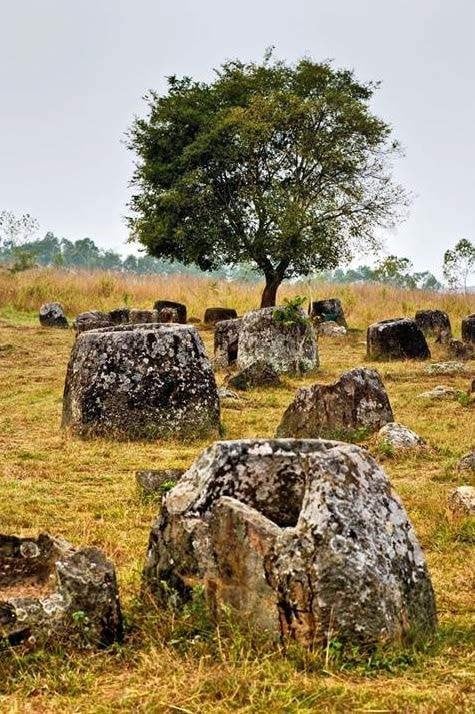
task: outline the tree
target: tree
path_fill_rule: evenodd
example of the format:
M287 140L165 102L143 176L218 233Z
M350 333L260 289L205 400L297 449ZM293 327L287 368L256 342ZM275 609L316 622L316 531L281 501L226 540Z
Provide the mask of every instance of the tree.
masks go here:
M466 294L467 290L467 284L469 276L475 272L475 245L467 239L461 239L452 250L447 250L444 255L443 264L443 274L451 289L463 289Z
M408 258L391 255L378 262L374 272L374 279L379 282L389 283L398 287L409 288L416 287L415 278L411 275L412 263Z
M30 239L34 234L38 232L39 224L36 218L27 213L17 216L10 211L2 210L0 213L0 246L4 249L12 249L21 245Z
M148 112L146 118L136 118L128 134L128 146L138 157L133 178L135 190L129 205L132 213L128 220L132 238L142 243L153 256L197 264L202 271L252 262L265 278L262 306L274 305L278 288L284 279L332 268L351 258L356 247L376 248L378 229L393 225L407 202L407 195L390 178L391 158L400 151L387 124L372 114L369 105L377 84L358 82L351 71L334 69L330 63L317 63L305 58L294 65L273 60L269 51L262 64L227 61L209 84L186 78L169 77L167 93L150 92L146 97Z

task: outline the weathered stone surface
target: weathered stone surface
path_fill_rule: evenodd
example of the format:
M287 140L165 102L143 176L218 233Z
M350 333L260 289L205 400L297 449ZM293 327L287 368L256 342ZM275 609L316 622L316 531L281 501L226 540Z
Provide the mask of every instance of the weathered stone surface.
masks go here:
M180 479L186 469L170 468L168 469L161 469L141 470L136 472L136 480L138 488L144 496L158 495L162 495L164 487L170 484L175 485Z
M443 385L439 385L430 390L426 391L418 395L421 397L434 400L445 399L455 399L458 393L456 389L454 388Z
M194 327L187 325L164 325L151 323L144 325L127 325L88 332L78 337L70 358L66 378L63 403L63 426L68 426L78 435L86 437L92 435L136 439L154 439L158 437L185 436L189 437L216 433L219 427L219 403L215 378L200 337Z
M79 314L76 318L74 326L77 334L79 334L83 332L112 326L112 323L109 317L109 313L98 311L88 311Z
M235 617L277 639L293 638L305 644L325 644L328 638L366 645L401 640L412 631L431 633L436 624L434 595L424 558L406 513L383 471L365 451L355 445L324 441L283 439L218 442L204 451L175 488L164 497L161 512L150 537L143 582L161 604L185 602L191 595L193 586L202 583L218 617L223 605L234 610Z
M218 395L221 400L226 400L241 401L241 399L237 393L230 389L225 386L221 386L218 390Z
M178 311L174 308L166 307L161 309L158 313L158 321L162 323L180 323Z
M130 310L126 306L121 308L117 308L109 311L108 316L111 325L129 324L130 319Z
M122 638L122 622L114 567L97 548L76 549L64 540L53 538L47 534L42 534L37 538L21 538L9 535L0 535L0 637L6 639L12 646L27 642L29 647L36 643L41 644L48 640L58 639L66 643L71 639L98 646L106 646Z
M341 302L338 298L328 298L330 299L321 300L312 302L311 313L312 317L317 318L321 321L332 321L337 323L337 324L346 328L347 324L343 309Z
M426 443L419 435L405 426L395 422L390 422L381 428L378 433L379 441L388 444L397 450L409 449L422 446Z
M68 322L61 304L57 302L49 302L51 303L46 303L41 306L39 312L39 321L42 326L60 328L68 328Z
M462 320L461 326L462 340L467 343L471 343L475 344L475 313L470 315L469 315Z
M216 307L212 307L205 310L203 322L208 325L213 325L221 321L225 321L235 319L237 318L237 313L235 309L230 308Z
M177 321L181 324L185 324L187 321L187 309L185 305L177 302L165 300L157 300L154 304L154 309L159 313L164 308L171 308L177 311L178 317Z
M229 386L244 391L255 387L266 386L277 386L282 383L277 372L271 364L263 360L258 360L231 377L228 381Z
M452 331L449 317L446 312L436 309L434 310L430 309L417 311L415 315L415 320L417 325L426 336L435 338L438 343L446 343L450 341L452 337Z
M466 470L475 472L475 450L468 453L463 456L460 460L457 465L457 470L460 471L466 471Z
M241 330L242 318L233 319L220 321L215 324L214 341L214 360L216 365L220 367L225 367L236 363L238 356L239 335Z
M369 359L383 360L400 359L425 359L430 358L430 352L425 337L414 320L406 318L396 318L375 323L369 326L367 332L367 355Z
M318 351L313 326L302 311L302 322L296 322L290 325L275 319L274 314L277 308L271 307L249 312L243 316L239 338L238 364L241 369L247 368L256 361L264 360L271 364L274 369L279 373L302 374L318 366Z
M462 360L468 360L475 359L475 344L467 343L463 342L459 340L450 340L448 344L447 348L449 355L457 359Z
M450 495L448 502L449 508L453 515L468 516L475 516L475 487L467 485L456 488Z
M321 335L335 337L341 337L347 335L347 329L343 325L339 325L334 321L327 321L323 322L319 322L317 328L318 334Z
M277 431L277 437L316 438L323 436L337 438L351 437L356 430L376 431L389 422L393 422L393 415L389 399L379 373L374 369L358 368L343 373L337 382L329 385L317 384L299 389L294 399L285 412Z
M129 320L130 324L136 324L157 323L159 322L158 311L156 310L151 310L131 309L129 315Z
M428 374L439 375L443 374L444 375L462 374L467 372L467 367L461 362L452 361L450 362L436 363L432 363L426 366L425 370Z

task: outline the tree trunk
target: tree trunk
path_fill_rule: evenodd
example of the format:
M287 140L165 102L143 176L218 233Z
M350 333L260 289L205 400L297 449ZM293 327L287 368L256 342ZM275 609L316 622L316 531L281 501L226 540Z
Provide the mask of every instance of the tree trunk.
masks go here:
M271 278L266 278L266 283L262 294L261 301L261 308L275 306L276 300L277 291L282 281L283 280L275 276L274 276Z

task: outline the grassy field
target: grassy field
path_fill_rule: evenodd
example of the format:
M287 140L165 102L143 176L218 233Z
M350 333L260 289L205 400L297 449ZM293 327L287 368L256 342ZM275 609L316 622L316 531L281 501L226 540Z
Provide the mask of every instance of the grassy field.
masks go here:
M188 466L207 443L116 443L104 440L80 441L60 432L61 399L66 365L74 337L72 331L42 329L37 322L37 310L43 299L61 299L71 317L79 310L120 306L125 299L132 306L148 308L157 297L181 299L189 305L189 314L200 317L207 305L230 305L242 312L258 303L258 287L194 280L126 279L108 275L84 276L41 271L15 276L0 274L0 415L1 531L26 535L45 530L79 544L99 545L117 565L127 632L124 645L99 653L54 649L21 655L9 650L0 657L0 712L203 712L313 712L317 711L432 712L475 711L474 667L474 529L467 520L453 521L445 509L448 492L469 480L454 469L458 458L475 446L475 407L463 401L433 402L419 398L420 392L442 383L465 391L475 372L475 362L466 363L471 372L461 376L428 376L423 363L386 363L379 366L397 419L427 439L428 449L396 457L379 452L374 438L364 442L385 469L408 510L426 554L436 592L440 623L438 636L423 647L377 652L372 658L335 652L307 653L296 648L286 653L272 651L229 623L216 632L199 603L179 616L145 605L137 598L148 533L158 504L139 500L133 475L137 469ZM344 370L365 363L364 332L341 339L320 338L321 371L300 380L286 379L283 387L244 393L240 403L222 409L225 438L272 436L298 385L333 381ZM475 298L399 291L378 286L288 286L281 295L312 292L313 297L335 294L343 299L351 326L362 329L372 320L404 314L411 315L421 306L447 308L458 334L462 315L475 311ZM446 359L444 348L431 344L434 361ZM207 350L212 350L212 332L201 331Z

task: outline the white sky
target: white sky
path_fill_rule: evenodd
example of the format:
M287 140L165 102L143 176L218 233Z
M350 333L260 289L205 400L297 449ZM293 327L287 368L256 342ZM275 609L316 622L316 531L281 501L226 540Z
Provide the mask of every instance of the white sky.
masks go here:
M307 54L317 60L333 58L337 65L354 68L360 80L379 79L384 83L374 102L375 111L392 124L407 153L397 168L397 178L416 195L408 222L386 237L387 251L410 257L418 270L428 268L439 274L443 251L462 237L475 238L475 147L473 133L475 126L475 3L471 0L252 0L231 3L219 0L93 0L0 0L0 209L35 214L44 230L73 239L89 236L102 246L128 252L124 220L133 158L120 141L134 114L143 112L142 94L149 88L164 88L163 76L186 73L198 79L210 78L212 68L229 58L260 59L267 45L275 45L277 57L292 60Z

